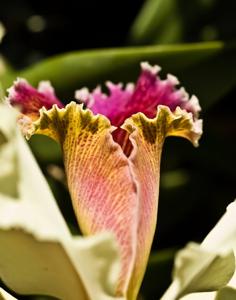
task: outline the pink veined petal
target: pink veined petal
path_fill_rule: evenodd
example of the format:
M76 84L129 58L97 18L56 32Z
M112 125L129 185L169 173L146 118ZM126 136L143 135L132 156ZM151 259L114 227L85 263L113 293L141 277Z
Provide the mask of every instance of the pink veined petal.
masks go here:
M109 96L103 93L102 92L100 87L96 87L91 94L87 88L82 88L81 90L77 90L75 95L76 99L77 99L83 102L92 110L94 114L101 114L106 116L111 122L115 126L119 126L123 123L126 118L126 108L131 99L133 92L134 86L131 84L127 84L124 90L122 84L114 84L111 82L106 82L106 85L109 91Z
M138 213L137 185L130 170L129 161L122 151L119 145L112 140L111 132L112 128L108 119L101 115L95 116L88 110L83 110L81 105L76 104L72 102L63 109L58 109L56 105L50 110L42 109L40 118L34 123L34 133L44 134L56 140L62 146L65 167L69 189L74 209L81 229L83 234L89 235L108 230L113 233L117 240L121 255L121 271L119 281L117 287L117 295L126 296L133 269L136 253Z
M153 119L156 115L158 106L163 105L167 106L172 112L178 107L179 107L193 113L194 118L197 117L198 113L200 109L197 98L195 96L195 103L189 102L189 96L183 88L177 89L176 87L179 83L178 79L174 76L170 74L167 75L167 79L161 80L158 74L160 67L156 66L152 67L147 63L141 63L142 71L140 76L137 82L135 90L132 99L133 107L130 107L130 116L135 113L140 112L144 113L148 117Z
M127 119L122 127L130 133L130 138L134 147L129 159L131 163L131 168L134 176L139 184L138 186L139 204L139 214L138 237L135 264L128 291L128 299L132 300L136 299L144 274L146 268L156 226L159 191L160 169L160 163L162 150L164 141L167 136L177 136L187 138L197 147L198 141L202 133L202 120L194 121L191 113L188 113L178 107L172 113L168 107L159 105L156 117L152 119L147 118L143 113L134 114L131 118Z
M83 102L92 110L94 114L101 114L106 116L117 128L112 134L113 138L116 142L120 144L123 150L127 156L131 152L132 146L129 140L128 133L119 127L124 121L127 115L127 106L131 100L134 88L134 85L130 83L126 85L124 90L122 84L114 84L111 82L107 82L106 85L109 91L109 96L103 93L102 92L100 87L97 87L91 94L87 88L83 88L76 91L75 98Z
M189 139L196 146L201 133L201 120L195 122L191 114L177 107L173 114L167 106L159 106L157 116L152 119L147 118L144 114L140 113L134 115L126 121L122 127L129 133L134 147L130 157L125 156L118 144L114 143L111 136L112 127L107 119L100 115L95 116L88 110L83 110L82 106L72 103L64 109L58 109L55 105L50 111L42 110L40 119L34 123L34 133L44 134L50 136L61 144L64 156L64 161L70 193L77 218L83 233L88 235L107 230L115 234L121 251L122 265L120 279L117 288L117 295L124 295L129 300L135 300L140 287L147 263L156 226L159 186L161 152L165 138L170 135L183 137Z

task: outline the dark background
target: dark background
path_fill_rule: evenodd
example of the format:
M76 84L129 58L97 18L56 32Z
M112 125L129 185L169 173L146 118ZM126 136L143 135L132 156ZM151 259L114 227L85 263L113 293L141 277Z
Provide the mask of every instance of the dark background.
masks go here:
M134 43L128 39L131 26L142 7L145 1L141 0L122 0L118 1L100 0L74 1L70 0L66 1L35 1L9 0L0 2L0 19L6 27L7 33L1 46L1 50L16 67L23 67L47 56L73 50L96 48L115 47L119 47ZM183 19L184 25L183 36L178 40L181 42L193 42L207 40L234 40L236 31L236 3L232 0L176 0L176 9ZM36 15L42 17L45 23L43 28L37 32L33 32L28 23L31 17ZM153 44L153 41L147 39L147 41L142 41L142 44ZM171 15L166 26L173 21Z
M16 1L4 1L0 3L0 17L8 32L1 49L16 66L22 67L46 56L61 53L68 51L82 49L98 48L123 46L126 40L129 29L142 4L143 0L103 1L56 1ZM27 23L32 15L39 15L45 20L45 29L38 32L32 32Z

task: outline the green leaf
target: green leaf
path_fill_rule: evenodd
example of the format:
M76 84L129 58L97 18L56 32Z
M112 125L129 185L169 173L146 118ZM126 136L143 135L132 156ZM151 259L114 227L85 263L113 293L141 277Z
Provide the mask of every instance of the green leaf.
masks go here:
M32 155L27 145L17 129L15 115L8 106L0 105L0 130L6 138L6 142L0 146L10 145L13 149L11 153L15 153L17 160L16 176L10 176L9 181L13 181L19 193L14 196L10 193L6 193L1 183L0 188L0 277L5 286L18 294L35 295L47 295L70 300L76 299L87 300L93 299L100 300L125 300L115 297L115 289L119 274L119 256L116 243L111 235L106 233L88 238L83 238L71 235L45 180ZM15 165L16 160L10 158L2 161L1 168L6 164Z
M41 135L35 135L29 140L29 144L33 152L35 157L41 162L39 163L44 163L62 162L62 155L60 147L56 142L51 139Z
M178 0L146 0L143 6L135 20L131 28L129 35L129 42L133 44L147 44L170 43L179 43L186 41L186 37L189 33L202 30L201 26L199 26L202 17L212 9L215 5L215 1L208 1L196 0L192 1ZM201 36L199 32L197 36ZM198 26L196 29L196 23Z
M5 80L9 80L16 74L14 69L12 67L8 62L4 56L0 54L0 81Z
M0 103L4 101L3 100L5 96L4 90L2 85L0 81Z
M171 42L180 40L182 28L177 10L178 6L175 0L146 0L143 6L135 20L133 25L130 30L129 39L131 43L138 44L152 43L158 35L160 41L162 38L164 42ZM168 33L172 30L176 34L168 35Z
M188 92L196 93L200 100L203 109L206 109L214 104L217 100L221 99L224 95L235 87L236 83L236 71L236 49L233 45L232 48L229 46L217 56L213 58L211 58L207 61L198 63L194 68L186 68L181 74L180 78L186 87L189 87Z

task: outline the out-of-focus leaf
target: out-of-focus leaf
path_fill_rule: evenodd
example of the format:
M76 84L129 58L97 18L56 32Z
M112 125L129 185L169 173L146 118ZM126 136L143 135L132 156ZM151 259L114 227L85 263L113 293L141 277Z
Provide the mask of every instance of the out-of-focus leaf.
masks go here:
M5 285L18 294L37 295L48 295L63 299L86 299L103 300L121 299L114 296L116 284L119 274L119 257L116 244L111 235L107 233L88 238L72 237L50 191L48 186L23 138L17 130L15 116L11 108L0 105L0 130L7 140L0 146L11 144L17 157L17 177L13 176L9 179L17 185L18 194L14 196L4 191L1 183L0 188L0 278ZM16 161L10 157L1 163L1 171L4 163L15 165Z
M167 288L171 281L171 272L173 265L175 249L165 249L167 250L162 250L151 254L145 275L141 289L141 293L144 297L144 299L150 300L155 299L159 299L163 293L163 291Z
M62 162L62 155L61 150L59 145L54 141L53 140L41 135L36 135L38 136L34 136L29 140L29 144L33 152L35 157L40 161L38 162L45 163Z
M16 74L12 67L10 65L5 58L6 57L3 57L0 53L0 80L9 80L14 76L16 76Z
M174 279L171 285L161 299L164 300L175 300L187 294L197 292L212 291L217 290L225 286L233 275L235 268L235 259L232 251L218 253L216 248L215 252L209 251L196 244L192 243L179 252L175 260L175 264L173 276Z
M0 103L3 101L5 94L3 87L0 81Z
M133 25L130 30L129 39L130 42L136 44L151 44L184 42L186 33L191 32L191 28L195 28L197 21L211 9L214 7L215 1L208 1L194 0L190 1L180 0L146 0L140 12L136 18Z
M3 56L3 55L0 54L0 81L3 77L4 75L5 79L9 78L7 77L12 78L14 72L13 69L6 60ZM4 25L0 22L0 43L1 43L4 36L5 36L6 32ZM4 95L4 91L2 90L2 86L0 82L0 103L1 101L1 100Z
M213 105L215 101L223 97L225 93L229 92L236 84L236 72L235 74L236 66L236 48L233 47L230 51L230 48L229 48L221 53L221 54L214 58L210 58L207 62L201 62L191 69L189 68L182 71L181 78L185 85L185 86L189 87L188 90L190 92L196 93L200 100L201 106L205 109Z
M162 36L166 36L165 42L179 40L176 30L177 27L179 32L180 21L177 12L177 5L176 0L146 0L144 4L133 25L130 31L130 36L129 38L131 43L139 44L152 43L154 39L158 36ZM169 32L171 27L173 30L174 35L168 35L166 29L167 27Z

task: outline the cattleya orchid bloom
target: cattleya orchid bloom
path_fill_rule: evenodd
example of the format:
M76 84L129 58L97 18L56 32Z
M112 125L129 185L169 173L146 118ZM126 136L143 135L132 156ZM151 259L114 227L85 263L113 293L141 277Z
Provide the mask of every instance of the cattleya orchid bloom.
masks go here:
M103 231L109 231L114 234L118 242L121 259L121 267L119 280L117 284L117 296L124 296L129 300L136 299L140 287L147 263L156 226L158 201L161 153L164 141L167 136L178 136L186 138L196 146L202 133L202 120L197 120L200 109L196 96L190 98L183 88L177 89L178 79L172 75L168 75L166 80L161 80L158 75L160 68L156 66L151 66L147 63L141 63L142 71L136 85L129 84L123 89L121 84L115 84L108 82L109 95L104 95L99 87L90 93L88 89L84 88L76 92L76 98L85 103L87 108L83 109L83 105L72 102L65 107L55 96L53 88L46 82L40 83L38 90L29 85L26 80L18 79L10 89L8 99L12 105L19 106L23 115L18 119L26 136L34 134L44 134L56 140L62 147L65 168L67 177L68 185L77 219L83 234L90 235Z

